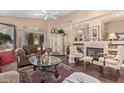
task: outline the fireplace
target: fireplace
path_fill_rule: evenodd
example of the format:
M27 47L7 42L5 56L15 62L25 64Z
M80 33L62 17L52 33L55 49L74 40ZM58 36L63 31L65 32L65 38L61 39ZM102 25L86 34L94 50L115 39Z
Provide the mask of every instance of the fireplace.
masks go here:
M85 48L87 49L87 56L89 56L93 57L93 59L98 61L99 57L102 57L103 55L103 48L98 48L89 47Z

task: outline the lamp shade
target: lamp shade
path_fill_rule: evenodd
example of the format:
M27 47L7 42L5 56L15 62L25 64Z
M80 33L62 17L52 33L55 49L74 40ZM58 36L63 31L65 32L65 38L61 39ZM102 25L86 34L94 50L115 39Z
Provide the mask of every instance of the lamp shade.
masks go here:
M108 39L111 40L117 39L117 35L116 37L115 33L112 33L110 34Z
M37 47L37 50L40 51L41 51L41 47Z

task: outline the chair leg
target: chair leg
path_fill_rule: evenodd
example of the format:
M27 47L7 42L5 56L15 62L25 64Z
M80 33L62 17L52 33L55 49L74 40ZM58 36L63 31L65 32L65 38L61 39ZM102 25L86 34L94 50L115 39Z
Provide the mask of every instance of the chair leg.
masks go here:
M116 82L120 76L120 70L116 70Z
M75 64L76 66L77 61L76 57L75 59L74 57Z
M68 62L69 58L68 55L66 59L68 65L69 64L69 60Z
M86 61L84 61L83 64L84 70L86 70L87 66Z
M90 63L86 61L86 66L87 70L88 68L90 64Z

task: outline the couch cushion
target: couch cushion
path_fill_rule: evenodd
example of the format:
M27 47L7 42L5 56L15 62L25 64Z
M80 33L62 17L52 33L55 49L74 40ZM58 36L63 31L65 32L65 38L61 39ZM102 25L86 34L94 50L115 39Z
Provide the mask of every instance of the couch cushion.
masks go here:
M88 56L85 56L79 60L88 61L89 61L89 62L93 60L93 57Z
M2 74L3 72L12 71L17 71L17 62L16 61L5 65L3 65L0 67L1 69Z
M14 62L15 62L15 57L13 51L14 50L9 50L11 51L1 51L0 54L0 65L3 65L8 64Z
M106 60L105 58L105 64L109 64L116 65L118 64L118 61L111 58L107 58Z
M100 62L104 62L104 57L100 57L99 60Z

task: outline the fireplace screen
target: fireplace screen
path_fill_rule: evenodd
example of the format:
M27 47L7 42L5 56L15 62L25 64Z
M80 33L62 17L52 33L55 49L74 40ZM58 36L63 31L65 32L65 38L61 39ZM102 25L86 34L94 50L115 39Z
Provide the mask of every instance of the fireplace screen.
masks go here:
M89 56L93 57L94 60L98 60L99 57L103 57L103 48L97 48L87 47L87 56Z

